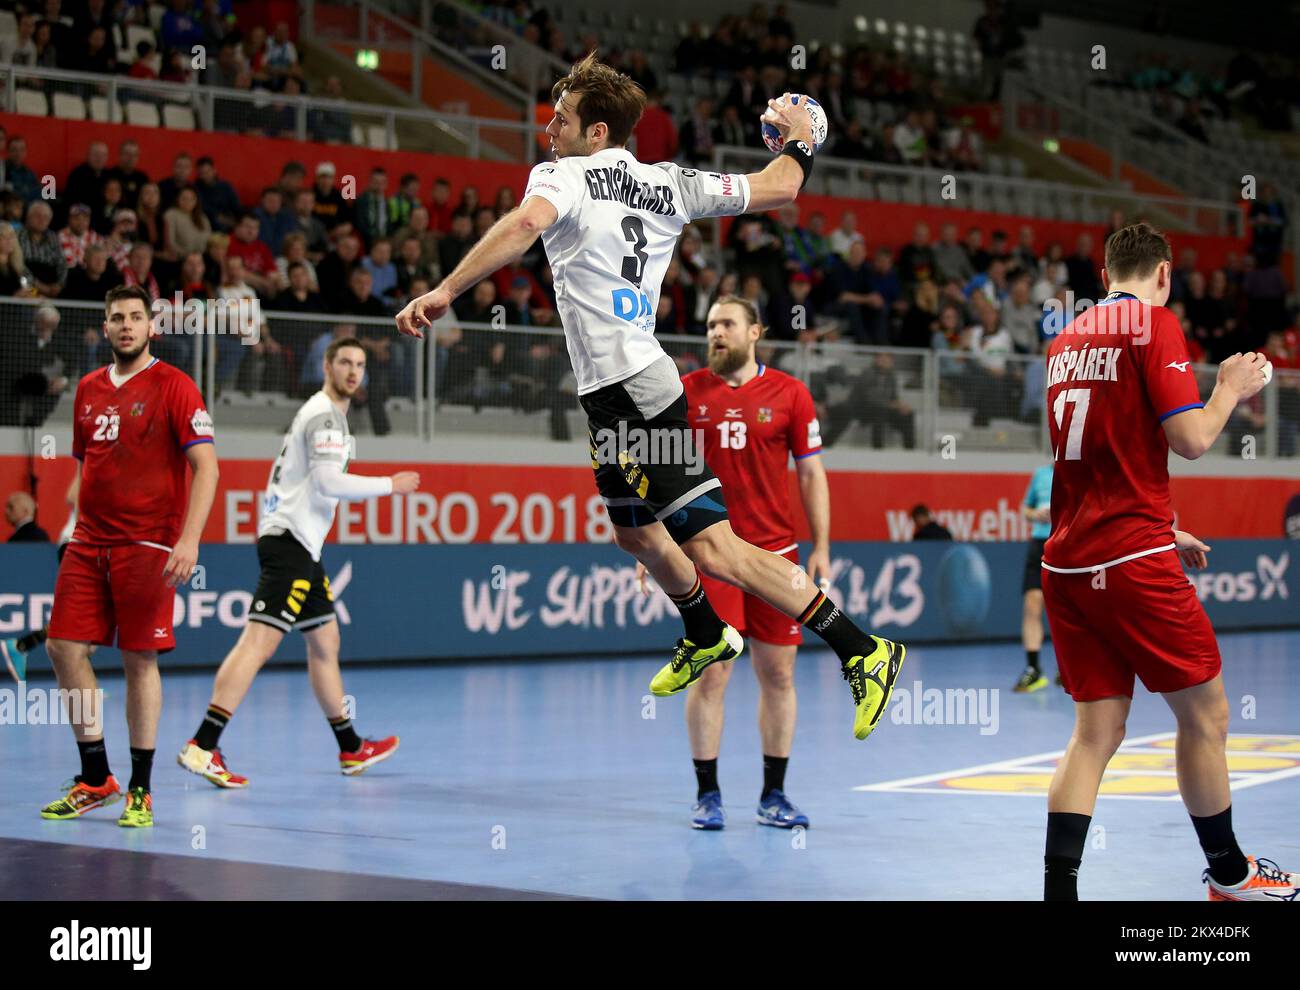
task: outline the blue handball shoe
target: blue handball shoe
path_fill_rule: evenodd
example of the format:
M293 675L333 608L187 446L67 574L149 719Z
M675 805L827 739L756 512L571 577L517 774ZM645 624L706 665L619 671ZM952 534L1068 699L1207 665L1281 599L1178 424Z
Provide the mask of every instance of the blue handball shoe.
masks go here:
M723 810L720 791L709 791L700 796L693 808L692 827L701 830L721 830L725 825L725 814Z
M809 820L797 807L792 804L781 790L773 789L759 801L756 814L756 820L759 824L781 828L809 827Z
M25 654L19 650L15 639L9 638L0 640L0 659L2 659L10 674L16 681L21 682L26 679L27 659Z

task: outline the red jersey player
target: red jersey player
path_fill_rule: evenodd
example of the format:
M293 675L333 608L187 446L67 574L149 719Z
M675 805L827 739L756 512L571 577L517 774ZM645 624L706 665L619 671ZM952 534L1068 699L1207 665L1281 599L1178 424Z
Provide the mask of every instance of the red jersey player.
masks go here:
M1170 290L1171 252L1164 235L1141 222L1113 233L1106 243L1104 271L1109 296L1074 320L1051 344L1047 358L1047 400L1055 469L1051 503L1052 531L1043 552L1043 591L1063 684L1076 703L1075 730L1050 784L1045 862L1045 899L1077 900L1077 873L1103 773L1124 736L1135 680L1164 697L1177 719L1176 763L1179 788L1209 865L1204 875L1211 900L1295 900L1300 876L1242 854L1233 833L1225 745L1229 717L1218 648L1211 625L1179 563L1203 568L1209 548L1190 534L1174 530L1167 466L1169 449L1192 460L1205 453L1219 436L1237 404L1257 394L1268 379L1264 356L1237 354L1221 363L1213 395L1202 404L1179 322L1164 306Z
M106 294L104 332L114 354L114 364L87 374L78 385L73 412L73 454L80 462L79 519L58 573L46 647L61 688L87 700L80 719L71 719L83 766L70 791L41 810L43 819L72 819L121 797L119 784L109 771L94 675L89 658L92 645L119 645L126 673L126 707L133 772L120 825L136 827L153 825L149 779L162 700L157 655L175 647L172 625L174 588L189 579L197 561L200 536L215 496L218 474L213 425L198 389L188 375L150 355L150 297L139 287L119 287ZM194 470L186 508L186 462Z
M717 300L708 313L709 366L684 376L688 421L697 437L703 435L705 460L729 494L728 507L733 528L744 541L790 560L792 576L801 577L788 484L788 464L793 454L803 503L814 541L806 571L814 583L829 579L829 493L821 453L820 429L810 392L798 379L757 362L755 348L763 330L752 303L731 295ZM753 664L760 688L759 728L763 746L764 782L756 815L759 824L788 828L808 825L808 819L784 795L784 776L795 728L796 700L792 678L797 646L801 641L800 624L757 597L706 575L700 577L709 600L723 620L747 636L753 647ZM686 715L698 787L691 825L701 829L718 830L726 824L716 775L724 712L723 699L732 664L710 665L687 693Z

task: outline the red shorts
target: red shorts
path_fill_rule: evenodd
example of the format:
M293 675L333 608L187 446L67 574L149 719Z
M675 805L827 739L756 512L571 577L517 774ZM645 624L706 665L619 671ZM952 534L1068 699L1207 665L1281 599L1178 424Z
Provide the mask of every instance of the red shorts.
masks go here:
M48 631L49 638L112 645L124 650L168 652L174 648L173 619L175 589L168 587L162 574L170 553L159 547L137 544L108 547L96 547L70 542L59 569Z
M797 621L771 606L764 601L732 585L701 575L701 580L707 596L719 616L747 637L772 645L798 645L802 642L801 628ZM795 564L799 562L798 549L794 548L781 556Z
M1043 593L1057 662L1064 687L1075 701L1086 702L1117 696L1132 697L1136 675L1152 693L1169 693L1205 683L1220 673L1221 659L1213 628L1173 550L1142 557L1095 572L1062 574L1043 569Z

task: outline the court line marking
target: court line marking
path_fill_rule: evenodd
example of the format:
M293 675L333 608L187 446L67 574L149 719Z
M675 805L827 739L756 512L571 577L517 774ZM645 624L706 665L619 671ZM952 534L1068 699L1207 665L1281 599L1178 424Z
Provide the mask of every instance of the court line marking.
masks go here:
M947 779L997 773L1052 773L1056 768L1035 766L1043 760L1055 760L1065 755L1065 749L953 770L853 787L854 791L885 793L919 793L1033 797L1041 799L1044 795L1042 791L1007 791L952 787L936 788L917 786ZM1229 771L1230 789L1239 790L1300 775L1300 766L1272 771ZM1163 732L1135 738L1122 743L1118 752L1151 755L1171 755L1173 751L1166 748L1149 747L1145 744L1177 738L1175 732ZM1099 793L1098 798L1138 800L1180 800L1180 795L1132 795ZM1107 769L1107 775L1177 776L1175 771ZM1288 741L1300 740L1300 735L1261 732L1240 734L1244 736L1259 736ZM1256 750L1230 750L1227 755L1288 755Z
M952 777L974 775L980 773L1015 770L1042 760L1055 759L1064 755L1065 750L1056 750L1023 757L1017 757L970 767L940 772L892 781L856 786L852 790L863 791L893 791L903 789L913 790L918 785ZM1174 732L1163 732L1133 739L1132 743L1136 745L1174 737ZM940 793L950 793L946 788Z

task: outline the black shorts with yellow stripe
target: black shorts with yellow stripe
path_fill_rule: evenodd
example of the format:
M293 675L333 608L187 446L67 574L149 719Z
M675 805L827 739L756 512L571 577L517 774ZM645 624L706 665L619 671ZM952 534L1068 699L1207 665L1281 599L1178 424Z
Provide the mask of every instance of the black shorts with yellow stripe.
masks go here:
M688 424L686 398L671 358L666 357L633 377L579 397L588 418L591 461L598 491L615 526L638 527L662 521L675 542L682 544L709 526L728 519L720 482L705 462L703 440Z
M335 619L335 610L327 576L320 561L313 559L309 551L292 535L288 532L276 535L264 535L257 540L260 575L248 619L270 625L286 633L294 629L306 631Z

